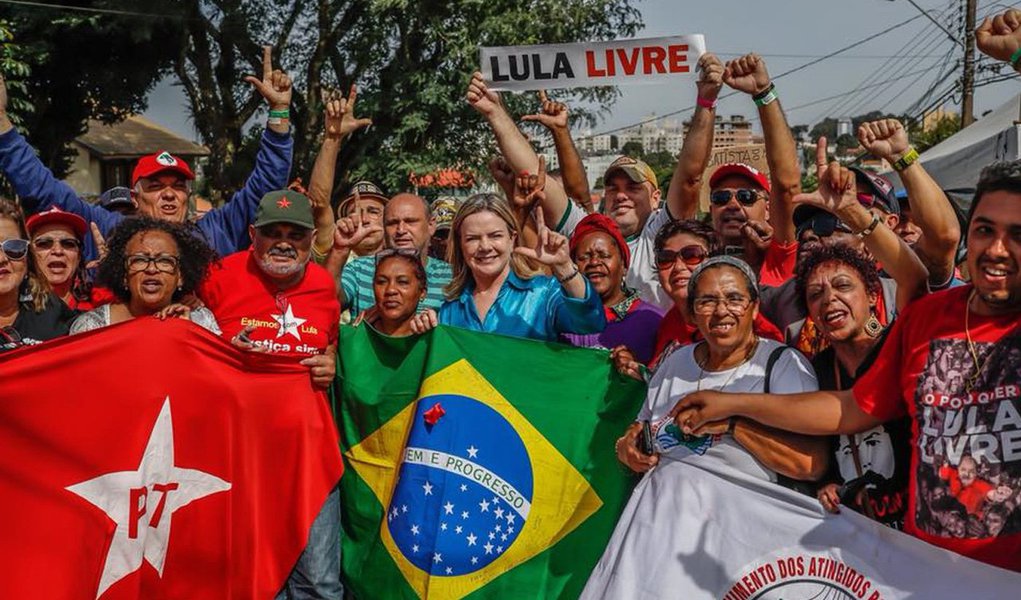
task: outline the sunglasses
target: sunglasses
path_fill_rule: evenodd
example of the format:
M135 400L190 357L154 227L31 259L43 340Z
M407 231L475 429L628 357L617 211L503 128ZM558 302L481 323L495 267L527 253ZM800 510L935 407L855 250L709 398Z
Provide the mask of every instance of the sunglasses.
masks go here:
M32 244L37 250L46 251L51 250L55 244L59 244L61 248L67 251L77 250L81 247L81 243L76 238L61 238L57 239L48 237L42 237L32 240Z
M418 249L408 248L386 248L375 254L375 261L377 265L384 259L393 256L399 256L417 259L421 258Z
M739 203L745 206L750 206L756 203L760 199L760 194L757 190L742 188L737 190L727 189L721 189L710 192L710 200L713 205L719 206L723 206L730 202L732 197L736 197Z
M674 264L679 257L687 267L694 267L700 264L708 257L708 253L706 249L699 245L689 245L683 247L676 251L667 249L662 249L656 252L655 257L656 264L661 270L670 267Z
M852 233L851 229L846 225L839 221L834 215L827 213L821 213L816 215L798 228L798 234L810 228L818 237L829 237L836 231L848 233Z
M9 260L21 260L26 256L28 248L29 242L23 239L9 239L0 242L0 249L6 256Z

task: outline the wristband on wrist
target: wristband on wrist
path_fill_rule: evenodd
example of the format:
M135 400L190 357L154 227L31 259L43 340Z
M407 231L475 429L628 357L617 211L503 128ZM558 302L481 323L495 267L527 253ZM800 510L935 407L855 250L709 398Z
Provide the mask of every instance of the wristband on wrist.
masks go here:
M876 229L881 221L880 217L874 213L872 216L872 220L868 227L861 231L856 234L860 239L864 239L873 233Z
M777 99L777 95L775 89L775 84L771 82L769 86L763 91L752 96L754 103L759 107L764 107Z
M900 172L916 162L920 155L914 147L910 147L906 153L900 158L892 164L893 170Z
M708 110L714 110L717 104L717 99L710 100L703 98L699 96L696 101L698 107L704 108Z
M562 279L557 278L560 284L563 285L567 283L576 277L580 275L580 271L576 266L574 270L569 276Z
M269 114L268 125L282 125L285 121L289 120L289 109L285 109L278 110L270 109Z
M1008 62L1016 69L1021 61L1021 47L1014 51L1010 58Z

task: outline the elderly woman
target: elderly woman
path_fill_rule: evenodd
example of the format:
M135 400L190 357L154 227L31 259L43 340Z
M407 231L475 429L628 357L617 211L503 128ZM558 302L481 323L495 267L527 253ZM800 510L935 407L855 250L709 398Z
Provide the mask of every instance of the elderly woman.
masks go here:
M878 272L873 262L860 252L845 246L830 246L817 249L798 265L796 276L797 295L803 301L808 314L829 346L812 360L821 390L849 390L859 376L872 365L885 339L885 329L879 322L877 303L882 290ZM831 437L831 447L836 461L816 494L823 506L831 512L837 512L840 503L899 530L903 524L910 465L910 420L905 418L883 424L862 433Z
M381 250L375 257L376 264L373 286L375 305L362 313L356 323L365 322L385 335L398 337L412 334L411 323L416 313L418 305L424 298L427 292L427 276L418 251L413 249L394 248Z
M637 361L647 365L653 357L657 331L663 316L662 309L640 299L637 292L626 287L624 280L630 261L630 250L616 223L610 218L600 214L590 214L581 220L576 227L570 241L570 254L577 267L588 280L602 301L607 322L606 329L599 333L586 335L565 334L566 341L576 346L613 349L625 348L632 352Z
M34 273L34 258L29 249L28 236L20 208L9 200L0 198L0 352L24 345L36 344L68 333L68 325L75 315L60 299L48 292L45 282Z
M73 310L89 310L95 307L91 298L92 287L86 275L84 262L82 260L82 248L87 226L85 220L78 216L55 207L31 216L26 220L26 230L30 237L32 254L37 272L52 292Z
M599 296L571 260L567 238L548 229L543 222L542 211L534 211L539 240L534 249L519 246L519 227L506 201L492 194L478 194L467 199L459 208L452 225L449 253L453 277L445 292L447 299L437 315L430 309L416 316L413 327L416 332L425 331L439 323L480 331L554 342L563 333L591 334L604 330L606 321ZM527 257L551 269L553 277L534 274L526 264Z
M201 240L189 233L182 226L141 216L124 221L116 227L107 243L107 254L99 264L97 282L112 291L117 300L80 315L70 327L73 335L144 316L187 318L218 335L220 331L212 312L203 307L193 309L180 303L185 296L190 295L205 277L215 257L214 252Z
M797 391L816 389L815 378L806 359L795 350L754 334L753 322L758 309L758 288L755 274L745 262L727 255L706 259L689 278L687 306L704 341L679 348L665 357L649 383L647 398L635 422L616 443L618 459L633 471L647 473L633 492L600 564L614 564L614 568L597 569L588 583L583 597L617 597L621 590L612 591L606 579L613 571L655 573L657 589L671 589L671 573L681 572L675 566L686 535L696 536L697 532L675 532L669 535L647 535L653 531L671 531L671 523L663 521L676 511L674 489L682 481L685 463L698 464L721 473L738 471L761 480L776 481L778 474L801 480L817 479L824 471L827 458L826 440L777 431L743 419L716 422L690 436L682 435L671 414L678 400L695 390L746 390ZM649 455L639 448L638 439L645 421L649 421L654 445Z

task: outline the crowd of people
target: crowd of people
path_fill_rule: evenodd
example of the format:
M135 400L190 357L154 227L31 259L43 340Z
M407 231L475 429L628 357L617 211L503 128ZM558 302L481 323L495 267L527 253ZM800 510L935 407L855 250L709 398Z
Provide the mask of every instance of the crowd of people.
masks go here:
M901 197L884 177L828 159L825 137L816 146L817 190L804 191L796 146L763 58L752 54L724 63L708 52L698 60L697 104L665 196L653 170L638 158L622 156L602 174L603 197L593 204L584 167L570 135L567 107L541 94L538 113L523 117L549 128L559 160L560 172L549 172L516 121L478 72L470 79L465 100L487 122L499 149L489 168L501 192L432 202L410 192L390 196L370 181L356 182L338 203L332 197L337 155L345 139L372 122L356 115L356 90L326 98L323 141L306 189L290 189L292 140L288 123L292 81L272 64L266 48L263 76L246 78L267 103L269 116L254 169L242 188L226 203L193 221L187 211L194 173L186 162L165 152L143 157L133 171L130 188L115 188L91 205L48 171L8 117L6 92L0 86L0 168L19 200L0 199L0 352L147 316L188 319L244 351L277 354L307 365L313 385L326 389L334 379L339 326L369 326L388 336L420 335L439 325L606 350L620 374L647 382L648 394L614 448L621 464L668 489L678 461L717 461L750 476L812 494L828 512L851 509L937 545L1011 570L1021 569L1021 237L1021 161L989 165L982 173L964 220L919 160L903 124L891 118L862 124L856 134L864 151L891 164L904 188ZM339 492L334 489L312 527L308 544L279 598L340 598ZM716 101L724 85L749 97L761 120L769 174L736 162L706 172L713 143ZM629 548L617 561L672 560L677 553L631 536L627 521L662 519L655 495L635 495L609 545ZM1010 10L982 24L975 36L980 50L1021 70L1021 11ZM699 214L699 195L708 179L709 214Z

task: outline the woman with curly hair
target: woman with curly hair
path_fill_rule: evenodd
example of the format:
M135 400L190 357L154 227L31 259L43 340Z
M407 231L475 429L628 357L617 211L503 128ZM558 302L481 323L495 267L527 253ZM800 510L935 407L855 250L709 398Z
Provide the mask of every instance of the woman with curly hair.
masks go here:
M835 245L817 247L797 266L795 284L798 298L828 344L812 361L821 390L848 390L856 379L870 367L885 339L885 330L878 317L878 299L883 292L878 271L873 261L859 251L846 246ZM831 437L834 460L816 493L824 508L836 513L840 504L898 529L902 528L907 499L910 453L910 420L900 418L859 434Z
M204 307L193 309L181 302L182 298L192 293L206 275L216 256L211 248L179 225L146 217L127 219L116 227L107 243L107 254L98 267L97 283L110 289L116 299L113 303L101 306L80 316L71 326L71 334L89 331L138 317L152 315L162 319L169 317L187 318L216 334L220 333L213 314Z
M0 197L0 353L23 345L31 345L68 334L68 326L75 314L59 298L47 292L46 283L36 275L34 257L29 250L29 243L23 215L16 203Z

